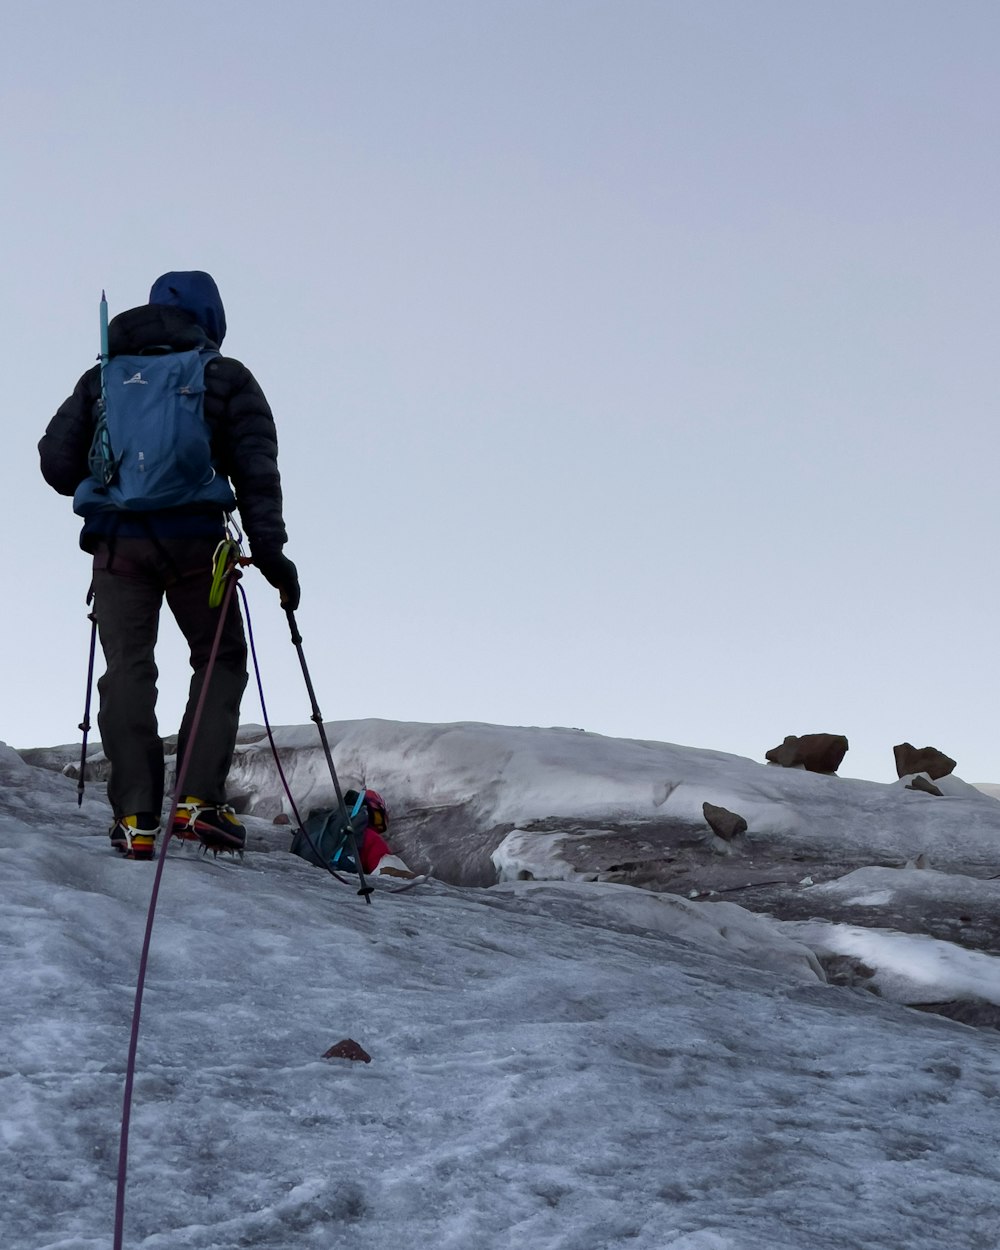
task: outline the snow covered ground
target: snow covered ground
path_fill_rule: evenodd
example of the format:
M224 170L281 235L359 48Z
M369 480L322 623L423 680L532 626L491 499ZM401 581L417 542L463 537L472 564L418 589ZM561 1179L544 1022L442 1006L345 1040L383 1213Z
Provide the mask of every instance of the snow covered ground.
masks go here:
M563 880L505 880L486 889L431 881L404 895L377 894L372 905L283 850L289 831L251 817L250 851L241 865L170 850L160 894L139 1043L126 1206L126 1246L146 1249L514 1250L996 1250L1000 1220L1000 1053L996 1033L909 1009L901 1002L999 1000L995 956L879 923L932 899L940 912L988 906L1000 829L1000 805L955 781L947 798L763 767L734 757L559 731L359 723L330 727L344 784L365 780L387 794L407 857L485 875L498 848L518 829L538 852L501 863ZM138 960L154 866L122 862L109 852L100 784L76 807L75 782L0 746L0 1177L0 1242L5 1250L104 1250L111 1245L123 1081ZM728 902L652 893L578 869L546 849L592 838L601 825L621 844L640 830L655 850L746 872L764 844L792 859L813 841L851 867L840 878L794 888L809 907L849 906L865 923L778 922ZM303 811L327 798L310 727L280 731L283 756ZM282 803L265 752L247 742L231 778L249 806L263 813ZM750 820L746 847L726 855L695 833L704 799L734 808ZM896 1001L826 983L818 960L854 951ZM371 1055L371 1064L321 1057L339 1039L353 1038ZM931 871L903 867L917 850L932 856Z

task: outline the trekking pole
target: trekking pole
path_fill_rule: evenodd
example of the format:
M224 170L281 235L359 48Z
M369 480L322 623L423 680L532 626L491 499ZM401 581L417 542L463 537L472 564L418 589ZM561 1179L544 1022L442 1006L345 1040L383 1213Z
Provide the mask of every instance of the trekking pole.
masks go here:
M83 734L77 792L78 806L82 806L85 787L86 759L88 736L91 725L90 714L97 631L96 609L92 606L94 598L94 586L92 582L87 595L86 603L89 608L88 619L92 622L85 704L83 718L78 727Z
M96 611L92 608L87 617L92 623L85 705L83 719L78 727L83 733L77 795L78 806L82 806L85 787L86 753L88 736L90 728L90 713L97 630ZM100 380L101 384L100 411L101 419L106 413L107 408L106 395L106 370L109 359L109 334L108 307L105 290L103 288L99 308L100 342ZM94 599L94 585L92 580L86 602L89 607Z
M349 815L339 782L322 718L302 647L302 638L298 630L293 610L286 606L285 610L289 625L292 641L297 653L311 704L312 713L311 719L317 726L323 749L334 787L341 819L348 830L361 887L358 891L370 905L373 888L367 883L362 866L360 852L354 828Z

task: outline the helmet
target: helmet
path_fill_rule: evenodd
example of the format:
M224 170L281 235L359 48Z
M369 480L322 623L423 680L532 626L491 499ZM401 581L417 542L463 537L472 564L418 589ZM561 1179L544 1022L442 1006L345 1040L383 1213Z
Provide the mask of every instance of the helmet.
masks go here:
M379 793L371 789L365 789L365 803L368 809L369 817L369 827L375 828L379 833L384 832L388 825L389 819L387 806Z

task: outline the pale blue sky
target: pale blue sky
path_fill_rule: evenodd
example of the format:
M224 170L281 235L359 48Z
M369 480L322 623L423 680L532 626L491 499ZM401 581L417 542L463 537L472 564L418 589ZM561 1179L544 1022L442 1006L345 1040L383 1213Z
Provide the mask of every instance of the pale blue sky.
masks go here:
M304 584L299 621L325 716L568 725L761 756L787 733L843 731L853 742L843 772L889 780L895 741L939 744L969 780L997 780L997 388L1000 8L981 2L520 2L147 4L95 2L18 6L1 38L3 306L9 412L2 492L9 546L0 736L17 746L73 741L85 691L87 567L69 505L41 483L34 447L45 423L97 352L97 299L105 286L113 313L146 300L151 279L169 268L206 268L218 278L229 316L228 351L250 365L270 398L278 423L290 545ZM305 722L309 706L275 596L254 573L246 578L274 721ZM162 732L174 731L188 676L172 624L161 648ZM243 720L260 719L250 691Z

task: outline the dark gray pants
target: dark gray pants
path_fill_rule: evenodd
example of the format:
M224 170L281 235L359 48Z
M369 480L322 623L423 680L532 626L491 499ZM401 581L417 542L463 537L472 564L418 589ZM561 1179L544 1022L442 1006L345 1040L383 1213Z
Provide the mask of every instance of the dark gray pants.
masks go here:
M178 768L183 760L218 623L220 610L208 606L215 538L197 538L152 540L124 537L98 548L94 557L94 607L107 670L99 681L100 707L98 720L103 747L111 766L107 792L116 818L141 812L161 814L164 786L164 758L155 710L158 673L154 657L161 605L164 597L189 646L192 678L178 742ZM247 680L247 649L235 592L230 603L184 783L184 792L212 805L225 802L225 780L231 764L239 722L240 703Z

